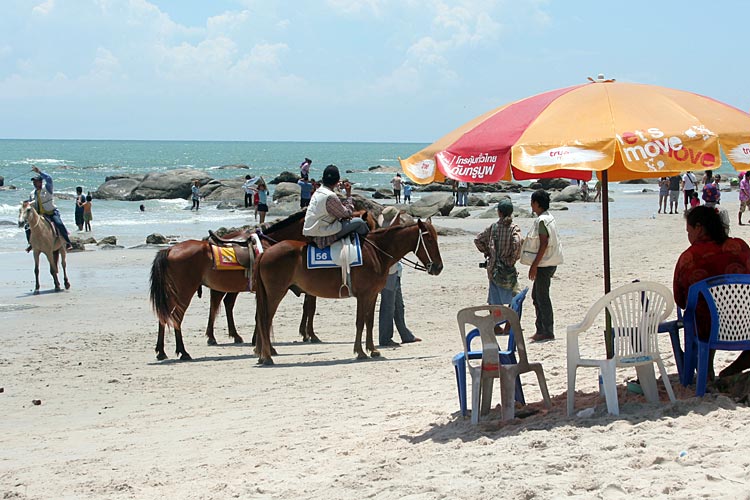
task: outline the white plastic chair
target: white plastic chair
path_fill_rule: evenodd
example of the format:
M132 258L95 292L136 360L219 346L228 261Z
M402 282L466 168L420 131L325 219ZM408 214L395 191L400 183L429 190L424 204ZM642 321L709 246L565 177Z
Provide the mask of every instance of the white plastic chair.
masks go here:
M663 285L652 282L635 282L618 288L605 295L592 306L581 323L569 326L567 330L567 362L568 380L567 409L568 415L573 415L576 375L577 367L588 367L599 368L609 414L619 415L619 409L616 382L616 367L635 367L644 395L649 402L659 402L653 362L658 366L670 400L674 403L675 397L667 373L659 352L657 335L659 324L669 317L674 307L674 302L671 292ZM581 358L579 346L579 335L587 331L605 308L611 315L614 355L612 359L587 359ZM603 340L601 330L596 330Z
M494 378L499 378L501 383L502 420L514 419L515 414L515 395L516 379L520 374L532 371L536 373L546 408L552 408L541 363L528 363L523 335L518 316L510 307L500 305L485 305L461 309L457 314L457 318L466 356L466 362L472 381L472 423L477 425L480 415L489 414ZM494 331L494 326L505 319L509 322L514 333L519 358L516 364L501 364L498 344ZM474 328L479 329L482 345L482 355L481 362L469 358L466 336Z

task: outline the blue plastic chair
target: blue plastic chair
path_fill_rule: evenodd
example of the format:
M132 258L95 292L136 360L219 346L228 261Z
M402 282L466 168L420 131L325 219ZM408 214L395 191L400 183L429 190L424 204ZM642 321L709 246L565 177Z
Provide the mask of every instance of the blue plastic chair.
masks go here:
M467 405L467 396L466 363L465 353L463 351L458 353L452 358L457 384L459 403L462 416L467 416L468 412ZM515 336L515 332L511 329L508 336L507 350L499 352L501 364L517 364L517 360L515 354L516 349ZM512 298L510 308L521 318L524 301L528 292L528 286ZM482 359L482 351L471 351L471 344L472 340L480 336L478 329L474 329L466 335L467 348L469 359ZM521 383L520 375L516 382L515 400L525 406L525 400Z
M682 381L683 373L684 352L680 340L680 330L684 330L683 312L678 306L677 311L677 319L663 322L659 324L658 333L669 333L675 362L677 368L680 382Z
M685 351L681 381L684 386L691 385L697 367L696 396L705 395L708 376L709 350L728 350L739 351L750 350L750 276L746 274L726 274L707 278L692 285L689 290L684 316L685 338ZM696 309L701 297L705 300L710 316L711 325L708 340L701 340L697 334Z

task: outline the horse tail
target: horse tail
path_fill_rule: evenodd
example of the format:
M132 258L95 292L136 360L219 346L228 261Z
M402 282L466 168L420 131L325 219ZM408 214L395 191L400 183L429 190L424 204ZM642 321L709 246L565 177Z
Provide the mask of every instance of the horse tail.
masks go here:
M150 281L150 299L152 307L160 323L170 326L174 324L174 313L179 305L170 308L171 298L176 296L176 291L174 282L169 273L169 266L168 257L170 248L158 251L152 265Z

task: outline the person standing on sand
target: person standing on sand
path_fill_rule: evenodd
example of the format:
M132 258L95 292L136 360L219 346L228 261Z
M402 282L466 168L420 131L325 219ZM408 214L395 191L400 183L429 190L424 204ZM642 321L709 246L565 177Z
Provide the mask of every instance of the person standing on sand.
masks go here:
M534 282L532 290L532 298L536 313L536 333L530 338L534 342L543 342L555 339L554 330L554 313L549 293L551 282L558 265L563 263L562 246L558 236L555 219L548 211L550 200L550 194L541 189L531 194L531 209L537 216L531 229L527 235L522 246L522 263L531 260L528 278Z
M667 204L669 196L670 180L666 177L661 177L658 184L659 186L659 204L658 213L667 213Z
M386 284L380 294L380 303L378 327L379 331L379 347L399 347L399 343L393 341L394 322L401 338L401 344L421 342L421 339L415 336L405 324L405 308L402 294L401 283L402 265L398 262L390 268ZM400 214L396 207L390 206L384 208L378 219L378 223L381 228L389 227Z
M744 225L742 222L742 214L750 205L750 171L746 171L744 174L740 172L739 193L739 201L740 203L738 215L738 221L740 226Z
M520 259L522 237L520 228L512 219L513 207L511 200L506 198L501 200L497 205L498 220L491 225L477 236L474 241L476 247L485 257L485 263L489 284L487 303L491 305L508 305L511 301L518 284L518 273L514 264Z
M680 174L669 177L669 214L678 213L679 197L681 178Z
M32 169L37 175L31 179L35 189L30 196L29 201L36 210L39 215L49 218L56 226L60 235L66 242L67 246L67 250L71 250L73 247L69 237L68 231L62 221L59 212L54 203L53 186L53 182L52 177L41 171L35 164ZM27 225L26 230L27 243L30 239L31 229ZM29 252L33 249L30 244L25 251Z

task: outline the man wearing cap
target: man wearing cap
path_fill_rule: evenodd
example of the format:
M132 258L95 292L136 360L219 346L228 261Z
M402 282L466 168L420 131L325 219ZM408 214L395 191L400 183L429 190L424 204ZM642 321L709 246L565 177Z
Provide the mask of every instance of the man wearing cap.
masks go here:
M518 283L515 265L520 256L522 235L520 227L512 219L513 205L510 199L504 198L497 205L498 220L486 229L475 238L474 242L478 250L484 254L486 261L486 269L489 281L488 304L495 305L510 303Z
M41 171L34 165L32 169L37 175L31 179L35 189L31 194L29 201L38 213L50 219L58 229L59 233L67 243L67 250L73 249L67 230L60 217L59 212L54 203L53 188L53 180L49 175ZM31 230L27 226L26 231L27 241L30 241L30 236ZM31 249L30 244L25 251L29 252Z
M323 185L313 193L304 220L303 235L310 237L318 248L325 247L351 233L355 232L364 236L369 230L364 220L359 217L352 217L354 206L351 194L351 185L346 181L344 187L346 199L344 204L333 190L340 181L339 169L334 165L328 165L324 170L322 179Z
M393 341L393 330L394 322L401 338L401 344L420 342L420 338L414 336L405 323L405 311L401 287L401 279L402 267L400 263L396 263L390 269L386 284L381 293L381 297L379 313L379 347L399 347L399 343ZM381 228L392 226L399 215L399 210L392 206L385 207L378 219L378 223Z

